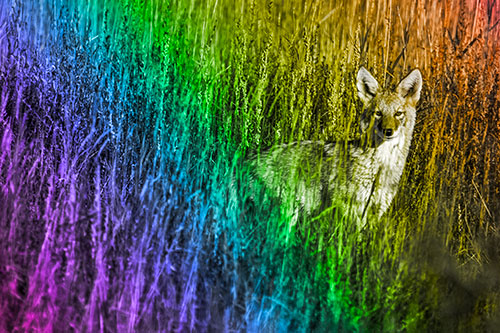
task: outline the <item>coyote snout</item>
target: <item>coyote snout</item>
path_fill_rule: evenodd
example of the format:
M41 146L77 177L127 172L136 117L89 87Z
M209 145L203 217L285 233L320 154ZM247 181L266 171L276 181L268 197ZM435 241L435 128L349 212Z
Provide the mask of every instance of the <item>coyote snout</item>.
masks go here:
M364 224L368 215L381 217L388 208L396 192L409 150L416 116L415 108L420 96L422 78L419 70L414 70L400 82L395 91L387 91L380 88L378 82L365 68L361 68L357 75L357 84L358 95L365 106L360 121L360 133L357 139L343 143L312 141L295 142L262 151L248 161L256 176L278 195L285 188L294 193L304 212L308 215L318 211L318 207L326 207L334 202L344 202L344 212L354 218L360 225Z

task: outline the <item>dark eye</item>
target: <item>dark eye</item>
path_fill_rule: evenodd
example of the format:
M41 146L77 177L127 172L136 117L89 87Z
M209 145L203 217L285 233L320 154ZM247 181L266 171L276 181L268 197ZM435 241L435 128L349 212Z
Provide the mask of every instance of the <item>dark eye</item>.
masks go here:
M380 111L376 111L375 113L376 117L382 117L382 112Z
M403 114L404 113L399 111L395 113L396 118L397 117L401 117Z

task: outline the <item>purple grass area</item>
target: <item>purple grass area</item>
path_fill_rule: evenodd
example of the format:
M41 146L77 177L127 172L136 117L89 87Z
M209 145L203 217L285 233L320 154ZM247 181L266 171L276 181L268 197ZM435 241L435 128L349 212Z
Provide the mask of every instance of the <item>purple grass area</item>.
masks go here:
M85 14L78 16L77 8L69 8L56 1L39 7L34 3L3 3L1 9L1 88L0 131L1 143L0 166L0 246L2 253L0 264L2 289L0 300L0 331L107 331L196 330L209 325L209 318L224 304L221 295L209 296L217 285L229 282L206 270L217 248L209 249L201 242L210 235L204 224L210 213L185 160L189 130L185 110L194 103L182 94L182 78L173 75L176 64L147 62L147 50L135 42L131 28L119 17L123 39L110 40L105 22L94 28L99 15L96 4ZM211 325L222 325L223 318L210 321ZM229 289L226 303L231 302Z

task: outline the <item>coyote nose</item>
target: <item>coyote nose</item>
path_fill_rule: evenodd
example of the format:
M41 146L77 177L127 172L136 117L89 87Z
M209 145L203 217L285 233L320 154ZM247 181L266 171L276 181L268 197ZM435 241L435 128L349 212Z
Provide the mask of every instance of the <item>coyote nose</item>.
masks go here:
M384 129L384 135L388 137L392 136L393 132L393 130L391 129Z

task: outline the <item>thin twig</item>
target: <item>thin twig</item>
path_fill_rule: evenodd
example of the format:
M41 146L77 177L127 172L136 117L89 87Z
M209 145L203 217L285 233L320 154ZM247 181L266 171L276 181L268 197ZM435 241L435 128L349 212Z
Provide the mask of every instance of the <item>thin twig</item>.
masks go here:
M493 217L484 200L477 186L474 181L473 179L472 182L472 183L480 198L482 203L484 206L487 212L490 217L490 218L494 218Z

